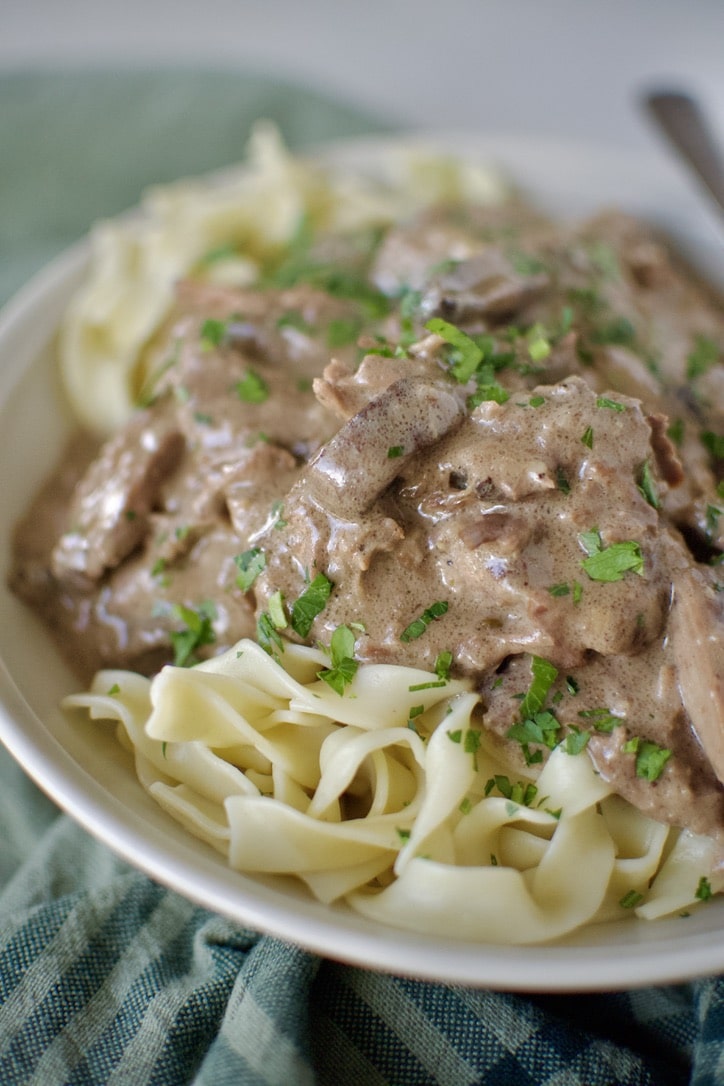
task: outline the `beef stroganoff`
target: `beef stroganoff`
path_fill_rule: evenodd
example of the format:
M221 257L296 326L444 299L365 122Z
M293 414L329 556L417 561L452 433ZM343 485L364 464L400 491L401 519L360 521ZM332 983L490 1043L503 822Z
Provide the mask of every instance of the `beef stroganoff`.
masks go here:
M64 704L116 725L142 783L162 807L242 871L296 875L321 902L339 901L385 924L491 942L541 943L593 922L634 914L647 919L691 909L720 889L724 827L724 608L721 595L724 326L721 305L645 226L613 211L578 224L552 223L484 168L431 155L401 157L394 177L349 176L288 155L272 131L260 130L245 171L216 182L183 183L152 192L143 217L100 226L90 276L69 309L60 343L61 371L83 432L16 530L12 587L42 615L89 686Z

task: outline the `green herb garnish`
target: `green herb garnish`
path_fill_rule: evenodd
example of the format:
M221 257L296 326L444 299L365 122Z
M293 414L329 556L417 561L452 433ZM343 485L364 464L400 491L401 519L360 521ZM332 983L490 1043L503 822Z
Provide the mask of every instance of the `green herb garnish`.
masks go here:
M505 775L495 775L486 782L484 793L488 797L495 788L506 799L515 804L522 806L530 807L537 796L538 788L531 782L518 781L514 783Z
M248 369L242 378L234 384L234 388L237 395L243 402L258 404L265 402L269 396L269 389L267 384L264 380L257 372L252 369Z
M590 721L595 730L604 733L611 733L614 728L624 723L625 718L617 716L608 707L597 707L591 709L578 711L578 716L583 720Z
M596 402L596 406L599 408L603 408L612 410L618 413L623 413L626 409L625 405L617 401L604 396L598 396Z
M284 642L275 626L269 612L262 612L258 617L256 630L257 636L257 640L262 647L269 653L273 655L273 644L280 652L284 652Z
M172 611L173 615L185 624L185 629L170 632L170 638L175 652L174 665L180 667L190 666L197 662L196 650L204 645L213 643L215 639L212 622L216 615L216 610L212 601L204 601L196 611L182 604L173 605Z
M703 375L717 363L720 353L717 343L705 335L696 335L694 348L687 358L687 364L686 375L688 380L692 381Z
M606 324L600 326L591 333L591 341L599 345L630 345L634 342L636 335L635 328L628 318L621 316L614 318Z
M635 541L624 541L612 544L605 548L601 546L599 532L598 534L598 549L589 550L593 533L584 533L578 538L589 556L581 561L581 566L592 581L611 583L622 580L626 572L632 572L643 576L644 561L640 544Z
M708 900L713 896L713 892L710 881L707 877L703 876L700 879L694 896L699 900L704 901Z
M576 755L582 752L588 742L590 737L590 733L584 730L571 726L570 730L566 736L563 745L565 752L570 755Z
M639 737L635 737L624 744L624 753L634 753L636 757L635 768L637 777L653 782L659 778L667 762L672 754L672 750L661 747L653 741L644 740Z
M538 713L543 707L551 687L557 678L558 672L557 668L547 660L537 656L532 656L531 661L532 682L520 705L520 715L523 720Z
M444 651L437 655L434 667L435 672L439 680L448 681L453 658L451 651Z
M360 318L352 318L348 319L338 318L330 321L327 328L327 345L331 350L354 343L359 337L362 327L362 322Z
M652 474L649 460L647 459L641 466L639 473L638 488L645 499L653 508L658 509L660 505L660 502L655 482Z
M251 588L256 579L266 566L266 560L264 552L259 548L253 548L233 557L237 568L236 584L244 593Z
M354 658L355 642L354 634L349 627L342 625L335 629L330 642L330 649L331 667L323 669L317 673L318 678L324 681L337 693L342 696L345 690L356 674L359 664Z
M429 607L416 619L405 628L400 636L400 640L407 643L418 638L423 635L432 621L439 618L447 612L449 606L447 601L437 601Z
M469 336L454 325L439 318L432 318L425 323L425 329L440 337L454 349L449 353L450 373L459 383L464 384L472 377L483 358L483 351Z
M291 625L294 631L303 639L308 636L315 618L323 611L333 588L333 583L323 574L319 572L294 603L291 610Z
M202 345L206 350L221 346L227 334L228 322L221 320L208 318L204 321L201 327L200 336Z
M281 630L286 628L288 623L284 601L282 592L278 590L271 595L268 602L269 606L269 617L276 630Z

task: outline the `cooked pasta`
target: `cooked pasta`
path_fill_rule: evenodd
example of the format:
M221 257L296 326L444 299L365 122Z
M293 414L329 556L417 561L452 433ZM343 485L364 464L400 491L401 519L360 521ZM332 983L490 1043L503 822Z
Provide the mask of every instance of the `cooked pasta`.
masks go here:
M537 777L511 784L508 766L486 736L479 715L479 697L462 681L437 682L435 675L399 666L363 665L342 697L316 676L329 660L323 651L291 645L275 660L252 641L243 641L225 653L190 669L167 666L152 681L131 672L105 670L97 674L89 692L65 698L65 708L86 709L96 721L117 721L121 740L132 751L139 781L171 816L224 854L234 870L298 876L323 903L338 901L379 922L431 934L498 943L536 943L556 938L583 925L619 915L628 900L637 914L648 918L694 905L700 873L711 870L712 840L672 829L646 817L616 796L585 756L557 748Z
M483 942L535 944L626 915L649 920L686 911L724 887L724 597L719 570L724 546L723 326L720 308L643 225L617 213L562 227L520 200L488 168L423 153L388 155L382 171L350 174L292 156L264 125L254 135L247 166L222 177L157 188L146 197L142 214L98 227L89 274L62 324L60 363L71 405L94 440L69 453L17 529L12 587L43 615L88 688L63 704L116 724L142 785L165 811L244 873L296 877L321 903L340 903L381 924Z

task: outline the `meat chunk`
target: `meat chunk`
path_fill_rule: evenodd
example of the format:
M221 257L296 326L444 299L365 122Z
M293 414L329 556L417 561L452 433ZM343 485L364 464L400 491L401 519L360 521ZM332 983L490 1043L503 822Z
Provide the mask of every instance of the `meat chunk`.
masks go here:
M155 422L147 412L136 417L129 427L107 443L101 454L91 465L75 491L69 518L70 528L60 538L53 551L52 568L57 579L95 582L108 570L114 568L142 543L148 531L150 515L164 481L179 463L184 449L184 437L167 418Z
M333 516L359 520L386 489L409 459L435 443L462 421L465 406L451 387L403 377L371 401L345 424L310 463L298 486Z
M674 582L674 599L670 629L673 649L676 661L678 684L682 700L696 733L717 776L724 784L724 604L695 569L687 569L678 574Z
M421 308L426 315L435 314L455 323L466 323L477 318L484 318L494 323L512 317L545 293L550 278L544 270L527 274L516 271L513 261L498 247L488 246L484 251L432 276L423 290Z

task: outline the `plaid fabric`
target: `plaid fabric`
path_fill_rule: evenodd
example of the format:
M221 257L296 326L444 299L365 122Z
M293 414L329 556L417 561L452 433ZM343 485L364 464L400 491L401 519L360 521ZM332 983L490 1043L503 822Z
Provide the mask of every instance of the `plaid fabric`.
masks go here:
M517 1086L712 1086L724 1080L724 984L716 978L676 987L597 995L528 997L411 980L332 963L211 914L135 872L37 796L48 825L0 893L0 1080L3 1084L173 1086L273 1086L352 1083L401 1086L497 1084ZM19 786L29 796L28 784L4 755L3 792L6 801ZM13 819L3 852L19 854L24 843L13 836Z
M210 914L132 870L54 809L3 753L0 770L0 1083L62 1086L182 1086L310 1086L315 1083L408 1086L487 1083L503 1086L711 1086L724 1082L724 982L714 978L685 986L604 995L523 997L386 976L325 961ZM155 75L14 75L0 78L0 207L0 298L88 226L90 219L130 206L145 183L224 164L237 158L254 116L274 117L294 146L326 136L352 135L376 125L308 92L237 74L167 72Z

